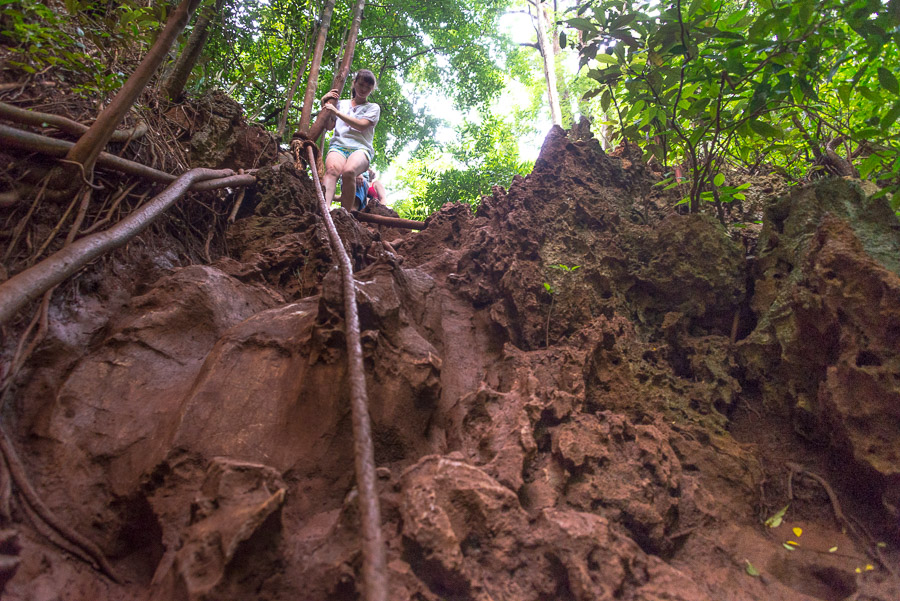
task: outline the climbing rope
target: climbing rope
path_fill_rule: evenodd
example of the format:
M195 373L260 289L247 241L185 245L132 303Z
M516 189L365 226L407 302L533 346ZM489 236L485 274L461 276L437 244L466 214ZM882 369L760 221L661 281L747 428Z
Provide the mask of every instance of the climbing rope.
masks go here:
M353 432L355 468L363 537L363 581L366 601L387 601L387 583L385 553L381 530L380 510L376 488L376 476L371 426L369 414L356 297L356 291L351 262L332 220L315 167L317 149L314 142L296 140L292 147L298 160L302 149L306 150L318 196L319 208L324 218L332 250L339 260L342 278L345 315L345 333L347 345Z

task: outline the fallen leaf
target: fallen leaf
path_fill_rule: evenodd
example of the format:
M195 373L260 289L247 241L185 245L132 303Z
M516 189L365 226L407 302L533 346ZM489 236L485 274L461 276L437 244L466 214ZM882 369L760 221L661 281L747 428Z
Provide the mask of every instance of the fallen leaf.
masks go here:
M790 505L786 505L772 516L765 521L765 526L772 528L776 528L781 525L783 519L786 512Z

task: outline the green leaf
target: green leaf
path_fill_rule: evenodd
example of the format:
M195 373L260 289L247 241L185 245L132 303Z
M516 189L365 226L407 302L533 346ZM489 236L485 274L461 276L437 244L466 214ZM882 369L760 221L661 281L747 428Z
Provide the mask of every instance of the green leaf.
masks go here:
M900 85L894 75L887 69L883 67L879 67L877 73L879 82L881 86L896 95L900 93Z
M852 89L850 85L846 84L842 84L837 87L837 92L839 97L841 101L845 107L849 107L852 93Z
M611 95L608 89L604 89L601 95L600 101L601 103L601 108L604 113L608 111L611 101Z
M632 22L638 16L633 13L628 13L619 16L609 23L608 28L611 30L620 28Z
M713 182L714 186L719 187L723 185L725 181L725 177L723 173L719 173L714 176Z
M566 23L570 26L583 31L594 29L594 24L590 20L583 18L575 18L566 20Z
M750 561L745 559L746 567L746 571L748 575L755 577L759 577L760 575L759 571L756 569Z
M566 33L562 30L559 34L559 44L561 49L565 49L567 41Z
M881 127L883 130L887 130L895 124L900 116L900 100L893 105L893 106L888 112L881 120Z
M785 515L789 507L789 503L781 509L772 516L765 520L765 525L770 528L775 528L779 527L782 523Z
M608 64L618 64L619 61L614 57L606 54L599 54L594 57L597 62Z
M763 121L756 119L752 119L749 123L751 129L760 136L766 138L779 138L783 137L783 132L779 129Z
M872 154L863 161L859 168L860 177L865 180L872 171L882 163L882 157L876 154Z

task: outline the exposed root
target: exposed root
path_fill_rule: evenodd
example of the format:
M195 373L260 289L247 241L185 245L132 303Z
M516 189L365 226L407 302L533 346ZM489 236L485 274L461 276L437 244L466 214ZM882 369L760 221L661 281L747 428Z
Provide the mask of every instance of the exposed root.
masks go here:
M83 195L79 210L74 222L67 235L64 246L71 244L80 229L85 217L92 195L92 188L87 188Z
M388 585L384 543L381 528L381 516L376 484L376 472L372 434L359 325L356 285L353 275L352 265L330 215L317 173L312 172L318 199L319 209L323 216L332 250L338 261L342 277L346 344L350 387L351 417L354 446L354 458L360 517L362 527L363 575L364 598L368 601L386 601ZM310 164L315 162L314 145L307 142L305 146Z
M26 261L26 265L33 265L34 263L54 240L76 205L78 199L76 195L72 200L64 213L48 236L35 253Z
M119 206L122 201L129 195L138 184L138 181L132 184L114 199L111 206L103 218L95 222L89 227L84 230L81 234L86 235L96 230L100 227L108 223L111 219L113 214ZM138 203L138 207L143 203L147 196L147 192L141 196L141 197ZM101 211L106 208L104 205L101 210Z
M862 525L855 521L849 520L842 510L836 494L831 486L824 478L800 465L789 461L787 465L790 471L788 479L788 499L793 500L792 478L795 473L808 476L819 484L824 490L830 501L836 520L843 531L849 531L859 539L863 541L871 556L890 572L895 580L900 580L900 574L888 559L884 557L874 538Z
M825 479L802 466L792 462L788 462L787 465L790 471L788 486L789 499L792 499L792 479L795 472L803 475L807 475L821 485L825 491L831 504L834 514L839 526L843 529L849 528L850 523L842 511L840 504L834 491Z
M25 501L43 522L52 528L63 538L83 552L94 562L95 566L112 580L120 585L124 582L111 566L102 552L94 543L61 521L44 503L29 482L24 467L17 455L13 446L4 429L0 425L0 448L12 479Z
M26 228L46 189L50 179L45 177L41 190L39 191L26 214L15 228L12 238L2 258L3 263L8 260L22 233Z
M6 103L0 103L0 118L17 123L42 127L49 125L67 133L79 136L88 131L89 127L71 119L58 115L30 110L22 109ZM111 142L125 142L142 137L146 133L148 128L146 123L140 122L133 128L114 132L111 138Z

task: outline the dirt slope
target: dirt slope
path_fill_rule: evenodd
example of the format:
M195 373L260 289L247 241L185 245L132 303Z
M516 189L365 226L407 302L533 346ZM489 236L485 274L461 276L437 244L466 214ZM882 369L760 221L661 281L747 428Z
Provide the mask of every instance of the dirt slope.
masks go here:
M850 182L828 180L770 204L753 257L708 215L680 216L650 199L650 173L628 152L608 157L588 135L552 130L531 175L494 192L474 215L463 205L445 207L416 235L368 228L339 211L334 218L355 264L393 600L784 600L897 599L900 414L900 225L881 200L871 201ZM359 598L360 555L339 283L308 177L285 166L264 169L228 239L229 256L210 264L134 273L134 293L96 297L60 309L61 322L8 394L4 419L37 490L65 522L97 543L128 582L118 586L48 540L17 501L7 522L18 532L21 563L3 599L348 600ZM782 526L768 529L762 522L789 504Z

